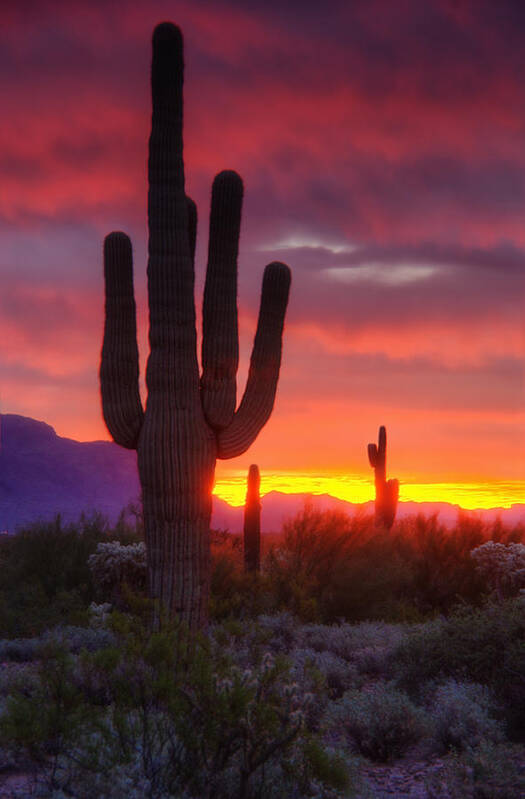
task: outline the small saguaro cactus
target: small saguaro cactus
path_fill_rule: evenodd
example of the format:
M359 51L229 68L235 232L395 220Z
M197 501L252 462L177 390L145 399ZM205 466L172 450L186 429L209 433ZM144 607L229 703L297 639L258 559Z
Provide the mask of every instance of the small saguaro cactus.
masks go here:
M244 563L246 572L256 573L260 571L260 520L261 512L260 489L260 475L258 466L254 464L249 467L247 486L247 490L244 514Z
M216 458L233 458L248 449L272 412L280 367L283 328L290 283L290 270L282 263L270 263L264 273L259 315L246 389L236 410L236 374L238 366L237 261L243 187L240 177L232 171L221 172L214 180L212 191L208 259L203 308L202 372L200 377L197 357L194 294L194 261L197 219L196 206L185 194L182 140L183 102L183 39L178 27L164 22L154 30L151 78L153 110L148 163L148 210L149 244L148 276L150 353L146 370L147 402L143 411L138 384L139 373L131 243L125 234L117 232L106 237L104 248L106 314L100 373L103 415L115 443L138 451L138 466L142 489L149 592L173 615L177 615L194 628L206 624L210 577L210 518Z
M399 481L395 479L386 480L386 451L387 445L386 428L382 425L379 429L378 445L372 443L368 444L368 455L370 464L375 472L375 487L376 491L375 506L375 517L377 525L390 529L394 522L397 508L399 492Z

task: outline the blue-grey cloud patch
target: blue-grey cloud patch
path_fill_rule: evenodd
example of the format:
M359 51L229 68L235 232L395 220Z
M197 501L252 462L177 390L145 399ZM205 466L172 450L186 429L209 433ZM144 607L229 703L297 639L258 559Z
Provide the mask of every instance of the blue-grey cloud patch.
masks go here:
M525 397L523 365L519 358L490 358L478 366L462 364L456 367L436 362L424 357L416 357L409 359L382 354L334 353L323 351L321 358L314 343L309 353L304 356L303 368L297 368L285 378L290 391L296 396L305 396L314 401L323 401L326 383L330 382L330 401L356 403L364 401L371 405L380 407L388 396L386 407L392 409L417 409L429 411L466 411L517 415L523 412Z
M64 391L84 389L92 390L96 381L92 369L87 369L70 374L64 375L57 374L50 370L22 362L13 362L0 358L0 371L5 384L14 383L23 387L28 392L39 388L46 387Z

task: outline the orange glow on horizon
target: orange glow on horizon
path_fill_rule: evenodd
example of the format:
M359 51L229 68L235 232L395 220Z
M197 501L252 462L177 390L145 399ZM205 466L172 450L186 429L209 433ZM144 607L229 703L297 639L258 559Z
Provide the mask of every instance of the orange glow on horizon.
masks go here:
M400 501L405 502L448 503L457 505L466 510L501 508L508 508L515 504L525 504L525 481L497 481L473 483L420 483L400 482ZM369 475L350 475L343 473L323 474L276 471L269 473L261 472L261 496L273 491L289 494L297 494L306 493L314 495L327 494L339 499L356 504L365 503L374 499L374 486ZM236 508L245 504L247 470L220 471L213 494Z

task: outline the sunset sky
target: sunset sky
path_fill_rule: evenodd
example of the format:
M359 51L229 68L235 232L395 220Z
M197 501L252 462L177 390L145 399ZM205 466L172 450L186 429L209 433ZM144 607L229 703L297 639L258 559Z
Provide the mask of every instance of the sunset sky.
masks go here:
M199 205L196 302L200 311L205 264L211 181L220 169L236 169L245 181L245 198L239 266L239 301L242 362L237 387L241 396L253 337L262 272L269 260L284 260L294 271L280 381L274 414L248 454L217 466L219 493L235 501L250 463L259 463L265 489L320 490L360 502L374 495L365 447L383 423L389 434L388 474L401 480L401 499L445 500L479 508L525 501L525 6L523 0L300 0L191 0L175 2L116 0L2 0L0 23L0 77L2 112L0 126L0 410L47 421L62 435L82 440L108 438L100 410L98 371L103 321L102 239L111 229L125 230L133 240L142 373L147 359L146 244L146 163L150 116L149 74L152 26L166 18L180 25L185 37L185 159L187 190Z

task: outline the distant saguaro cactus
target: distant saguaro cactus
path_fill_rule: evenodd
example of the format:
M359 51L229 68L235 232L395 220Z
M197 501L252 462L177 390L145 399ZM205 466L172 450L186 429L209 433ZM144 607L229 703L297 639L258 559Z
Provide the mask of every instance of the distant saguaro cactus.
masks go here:
M139 476L142 484L149 594L194 628L206 624L210 576L210 550L209 527L216 458L233 458L248 449L272 412L280 367L283 328L290 283L290 270L282 263L269 263L264 272L259 315L246 389L236 411L236 375L238 364L237 285L237 259L243 187L240 177L232 171L221 172L214 180L212 192L208 260L203 309L202 377L197 362L194 293L194 261L197 217L196 206L185 194L182 142L183 96L183 38L178 27L164 22L154 30L151 80L153 108L148 167L149 182L148 205L149 240L148 285L150 320L150 351L146 374L148 397L143 411L138 384L139 374L131 243L126 234L115 232L106 237L104 248L106 314L100 373L103 415L115 443L138 451Z
M260 571L260 517L261 513L260 490L260 475L258 466L254 464L249 467L247 486L247 490L244 514L244 557L245 571L255 573Z
M370 463L375 472L375 487L376 491L375 506L375 518L378 525L383 526L387 529L391 528L394 522L397 508L399 492L399 483L397 479L386 480L386 451L387 445L386 428L382 425L379 429L378 445L372 443L368 444L368 455Z

